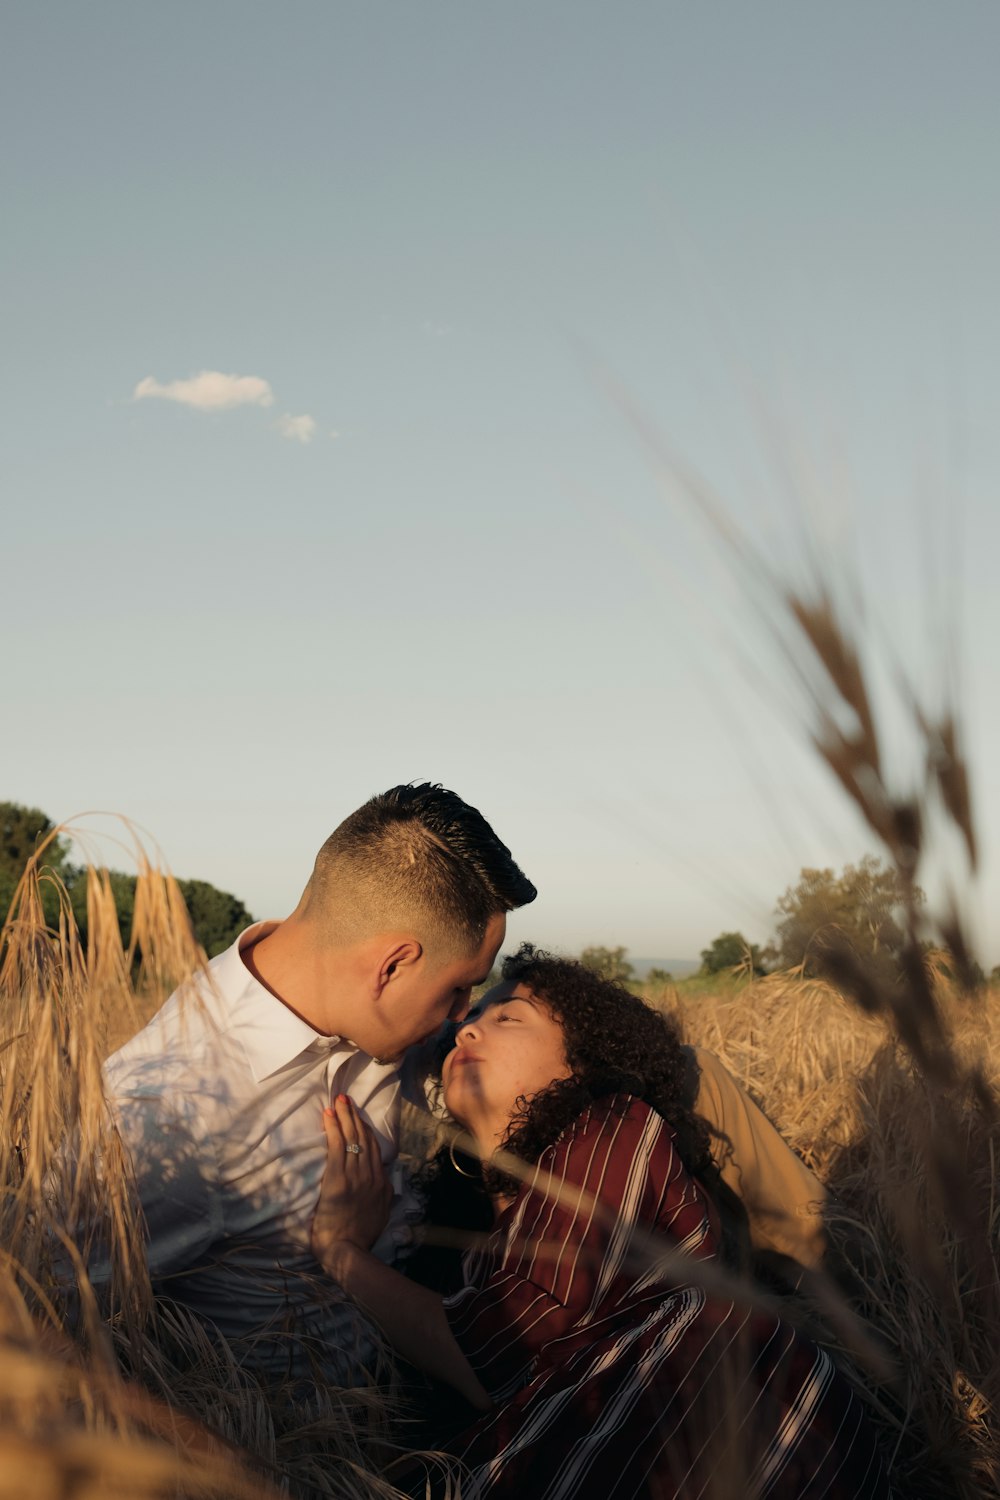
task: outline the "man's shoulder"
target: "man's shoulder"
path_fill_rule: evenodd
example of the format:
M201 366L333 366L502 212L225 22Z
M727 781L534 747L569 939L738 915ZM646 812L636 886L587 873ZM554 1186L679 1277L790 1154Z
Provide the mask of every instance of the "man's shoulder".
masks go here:
M202 1069L213 1053L226 1049L220 1046L231 1029L232 1015L225 984L224 954L180 985L141 1029L106 1060L104 1067L105 1082L110 1094L147 1081L180 1081L187 1069Z

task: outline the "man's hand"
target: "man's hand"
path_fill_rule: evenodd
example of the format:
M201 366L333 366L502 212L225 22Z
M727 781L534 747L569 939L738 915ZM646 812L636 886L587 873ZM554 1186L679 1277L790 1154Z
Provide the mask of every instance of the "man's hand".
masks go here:
M392 1187L384 1172L377 1139L347 1095L337 1095L333 1109L324 1110L323 1120L328 1146L327 1163L311 1228L311 1247L318 1261L335 1277L339 1249L348 1245L368 1252L386 1224L393 1196Z

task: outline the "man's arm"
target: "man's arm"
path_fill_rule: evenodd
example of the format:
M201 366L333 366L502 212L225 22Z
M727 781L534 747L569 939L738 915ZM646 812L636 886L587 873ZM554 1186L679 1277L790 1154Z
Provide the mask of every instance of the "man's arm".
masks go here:
M787 1145L783 1138L713 1053L695 1047L695 1059L700 1077L694 1108L708 1123L713 1134L712 1151L724 1181L741 1198L748 1216L751 1241L755 1249L770 1249L793 1258L805 1267L819 1268L827 1246L821 1211L827 1195L824 1186Z

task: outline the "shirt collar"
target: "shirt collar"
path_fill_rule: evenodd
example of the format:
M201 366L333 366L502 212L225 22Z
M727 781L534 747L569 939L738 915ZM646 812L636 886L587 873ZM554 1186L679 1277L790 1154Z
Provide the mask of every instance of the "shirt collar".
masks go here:
M339 1036L328 1036L320 1033L268 990L251 972L241 957L242 950L274 930L279 924L274 921L255 923L241 933L236 942L213 962L214 979L227 1007L230 1028L244 1048L255 1082L260 1083L309 1050L328 1057L335 1050L356 1051L354 1044Z

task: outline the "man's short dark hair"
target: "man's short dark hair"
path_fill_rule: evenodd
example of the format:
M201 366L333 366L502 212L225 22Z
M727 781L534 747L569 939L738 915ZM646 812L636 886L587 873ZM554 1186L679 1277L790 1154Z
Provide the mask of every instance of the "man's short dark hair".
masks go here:
M325 913L344 933L380 930L414 922L472 946L481 942L491 917L530 903L538 893L479 811L437 783L402 784L374 797L343 821L321 847L310 886L310 906L315 899L321 920Z

